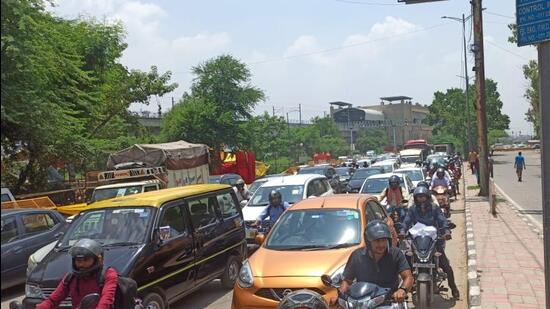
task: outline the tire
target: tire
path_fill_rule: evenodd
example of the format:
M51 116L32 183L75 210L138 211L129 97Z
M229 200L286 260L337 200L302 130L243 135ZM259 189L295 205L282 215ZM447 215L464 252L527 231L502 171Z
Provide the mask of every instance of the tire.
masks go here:
M227 262L222 276L221 277L221 283L224 288L231 289L233 288L239 274L240 268L242 264L240 260L239 260L237 256L231 255L233 256L230 256Z
M167 308L165 304L164 300L162 296L154 292L151 292L146 295L143 299L142 304L143 304L143 308L148 309L163 309Z
M418 282L417 285L416 293L417 297L417 302L416 307L420 309L429 308L430 306L430 300L431 296L429 284L428 282Z

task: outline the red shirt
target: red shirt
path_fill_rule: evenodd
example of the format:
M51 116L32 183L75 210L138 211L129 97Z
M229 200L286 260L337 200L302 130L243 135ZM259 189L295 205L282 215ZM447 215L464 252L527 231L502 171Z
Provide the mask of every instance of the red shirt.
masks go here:
M118 273L112 268L105 270L103 287L101 291L97 281L97 275L83 278L73 277L68 287L65 287L64 280L61 280L54 292L48 298L38 305L37 304L36 309L56 309L62 301L69 296L71 297L73 308L77 308L84 296L93 293L100 293L100 300L95 309L110 309L114 303L118 279ZM77 280L78 282L78 286L79 290L77 290Z

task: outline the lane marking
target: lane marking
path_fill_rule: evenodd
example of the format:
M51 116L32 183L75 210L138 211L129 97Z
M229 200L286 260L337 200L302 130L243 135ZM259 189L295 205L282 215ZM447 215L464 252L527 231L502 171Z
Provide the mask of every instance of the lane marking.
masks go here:
M511 203L517 208L522 211L524 212L527 210L524 208L516 202L498 186L498 185L495 181L495 186L500 193ZM542 230L543 227L541 222L540 224L532 215L528 214L521 214L525 217L528 217L537 228L541 230Z

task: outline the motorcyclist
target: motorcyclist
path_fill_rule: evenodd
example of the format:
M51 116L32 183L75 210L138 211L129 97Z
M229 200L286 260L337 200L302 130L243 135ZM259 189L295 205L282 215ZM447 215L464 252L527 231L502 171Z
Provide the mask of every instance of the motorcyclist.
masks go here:
M388 205L396 206L400 206L402 202L405 198L406 194L404 190L401 186L401 182L400 177L396 175L391 175L388 180L388 186L385 188L380 197L380 202L386 200Z
M100 243L91 239L80 239L69 250L72 260L72 273L67 274L50 296L37 306L36 309L52 309L57 308L62 301L69 296L71 297L72 307L77 308L84 296L93 293L100 293L100 298L99 302L95 308L100 309L110 309L114 304L118 280L118 274L114 268L108 268L104 273L104 279L102 288L99 284L98 276L103 272L103 249Z
M246 188L245 187L245 183L243 179L238 179L240 180L237 180L234 190L238 200L238 202L240 202L244 200L249 200L251 196L251 195L250 191Z
M428 182L424 181L420 181L416 186L416 188L420 187L424 187L429 190L430 189L430 185ZM432 194L431 195L431 191L429 191L431 199L432 204L439 206L439 204L436 197ZM413 207L415 205L414 198L410 199L409 199L407 208Z
M355 250L350 256L348 260L342 275L343 279L339 288L340 292L345 293L354 281L373 283L384 288L390 288L393 294L393 299L398 302L404 301L413 284L413 276L409 265L404 255L399 248L390 246L391 238L391 234L387 224L380 220L372 220L367 225L365 232L365 239L366 246ZM403 282L399 285L399 276ZM331 302L335 302L334 298Z
M445 186L448 190L452 190L451 184L451 180L449 176L443 168L439 167L435 173L435 177L431 180L430 189L432 189L438 186Z
M254 225L261 225L265 219L269 217L270 225L273 226L279 218L289 206L288 202L283 202L281 194L279 191L274 190L269 193L269 203L258 217Z
M445 245L445 240L451 240L451 234L448 221L439 207L430 202L430 195L429 190L421 186L415 189L413 196L416 205L409 210L402 224L402 229L400 234L400 238L404 238L408 230L417 223L421 223L427 226L433 226L442 234L443 240L439 240L436 246L438 252L442 254L439 259L440 265L443 270L447 275L447 280L453 296L454 298L458 299L460 295L454 279L454 273L449 261L444 251Z

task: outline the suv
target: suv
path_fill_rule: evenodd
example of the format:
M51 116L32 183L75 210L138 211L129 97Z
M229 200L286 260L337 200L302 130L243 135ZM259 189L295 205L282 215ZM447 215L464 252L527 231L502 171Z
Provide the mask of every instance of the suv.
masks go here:
M120 275L133 278L138 283L138 295L143 301L143 307L168 308L170 304L217 278L221 279L222 285L229 288L234 285L241 265L246 256L245 232L242 214L233 189L227 185L202 184L168 189L108 200L96 203L94 208L80 213L71 224L68 230L56 246L28 275L26 287L26 296L23 302L26 308L34 306L51 294L65 274L71 271L71 258L67 250L80 238L93 238L103 244L104 251L104 267L115 267ZM61 307L70 307L71 301L66 298Z
M340 178L334 167L326 165L328 166L310 166L301 168L298 172L298 174L315 174L324 175L328 180L332 188L335 193L342 193L345 187L340 180Z

